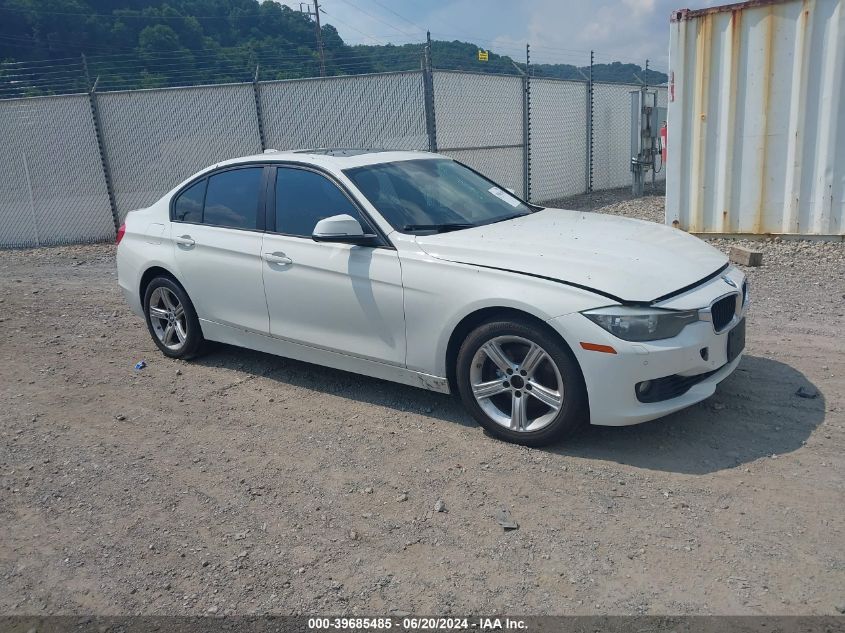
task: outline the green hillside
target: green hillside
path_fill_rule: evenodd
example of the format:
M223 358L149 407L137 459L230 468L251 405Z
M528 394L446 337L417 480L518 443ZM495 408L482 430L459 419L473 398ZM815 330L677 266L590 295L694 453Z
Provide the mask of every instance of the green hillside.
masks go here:
M90 82L99 77L99 89L122 89L246 81L252 79L258 64L262 80L320 76L321 71L314 24L306 15L272 1L237 0L0 0L0 97L21 94L47 94L86 89L86 72ZM329 15L323 15L322 33L326 75L350 74L419 69L423 44L387 45L347 45L338 34ZM491 51L487 62L477 61L478 46L472 43L435 41L431 48L435 68L516 74L511 58ZM631 82L644 75L638 65L617 63L594 65L593 76L596 81ZM534 75L570 79L584 79L576 67L563 64L539 64L531 66ZM665 74L649 72L649 84L666 82Z

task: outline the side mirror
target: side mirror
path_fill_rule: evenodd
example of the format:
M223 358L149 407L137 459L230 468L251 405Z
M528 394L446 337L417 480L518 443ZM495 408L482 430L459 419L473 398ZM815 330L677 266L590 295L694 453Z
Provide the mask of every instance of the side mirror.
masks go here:
M373 234L365 234L358 220L347 214L342 214L322 219L318 221L312 233L312 239L317 242L344 243L358 245L375 245L379 238Z

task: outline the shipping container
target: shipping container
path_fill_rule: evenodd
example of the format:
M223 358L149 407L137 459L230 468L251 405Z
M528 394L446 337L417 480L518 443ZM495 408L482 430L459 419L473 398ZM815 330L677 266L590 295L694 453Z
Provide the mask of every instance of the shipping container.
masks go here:
M845 234L845 18L845 0L758 0L739 4L673 12L670 19L670 37L666 222L692 232L711 234L784 234L841 237Z

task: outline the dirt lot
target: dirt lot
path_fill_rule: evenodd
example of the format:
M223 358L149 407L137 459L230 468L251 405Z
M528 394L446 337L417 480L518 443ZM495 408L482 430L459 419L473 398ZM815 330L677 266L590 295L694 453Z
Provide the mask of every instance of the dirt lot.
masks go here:
M845 245L767 241L763 268L751 270L753 299L747 353L738 371L707 401L684 412L633 428L590 428L571 442L544 451L511 446L487 437L449 397L221 345L196 363L173 362L158 354L142 323L128 312L117 291L112 245L0 252L0 613L11 614L84 613L111 614L299 613L334 614L511 612L520 614L613 613L832 614L845 609L845 336ZM603 211L659 216L662 197L617 203ZM520 526L505 533L493 516L504 505ZM132 366L142 358L149 364L139 372ZM799 387L815 397L798 397Z

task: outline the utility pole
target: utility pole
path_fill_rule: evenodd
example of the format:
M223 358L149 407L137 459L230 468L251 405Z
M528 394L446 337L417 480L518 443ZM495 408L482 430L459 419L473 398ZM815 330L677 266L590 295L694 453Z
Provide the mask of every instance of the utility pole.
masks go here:
M320 61L320 76L325 78L325 60L321 29L320 16L319 0L313 0L314 9L313 13L310 9L310 4L306 3L300 3L300 11L311 17L312 15L315 19L316 27L316 38ZM302 8L307 6L307 10Z

